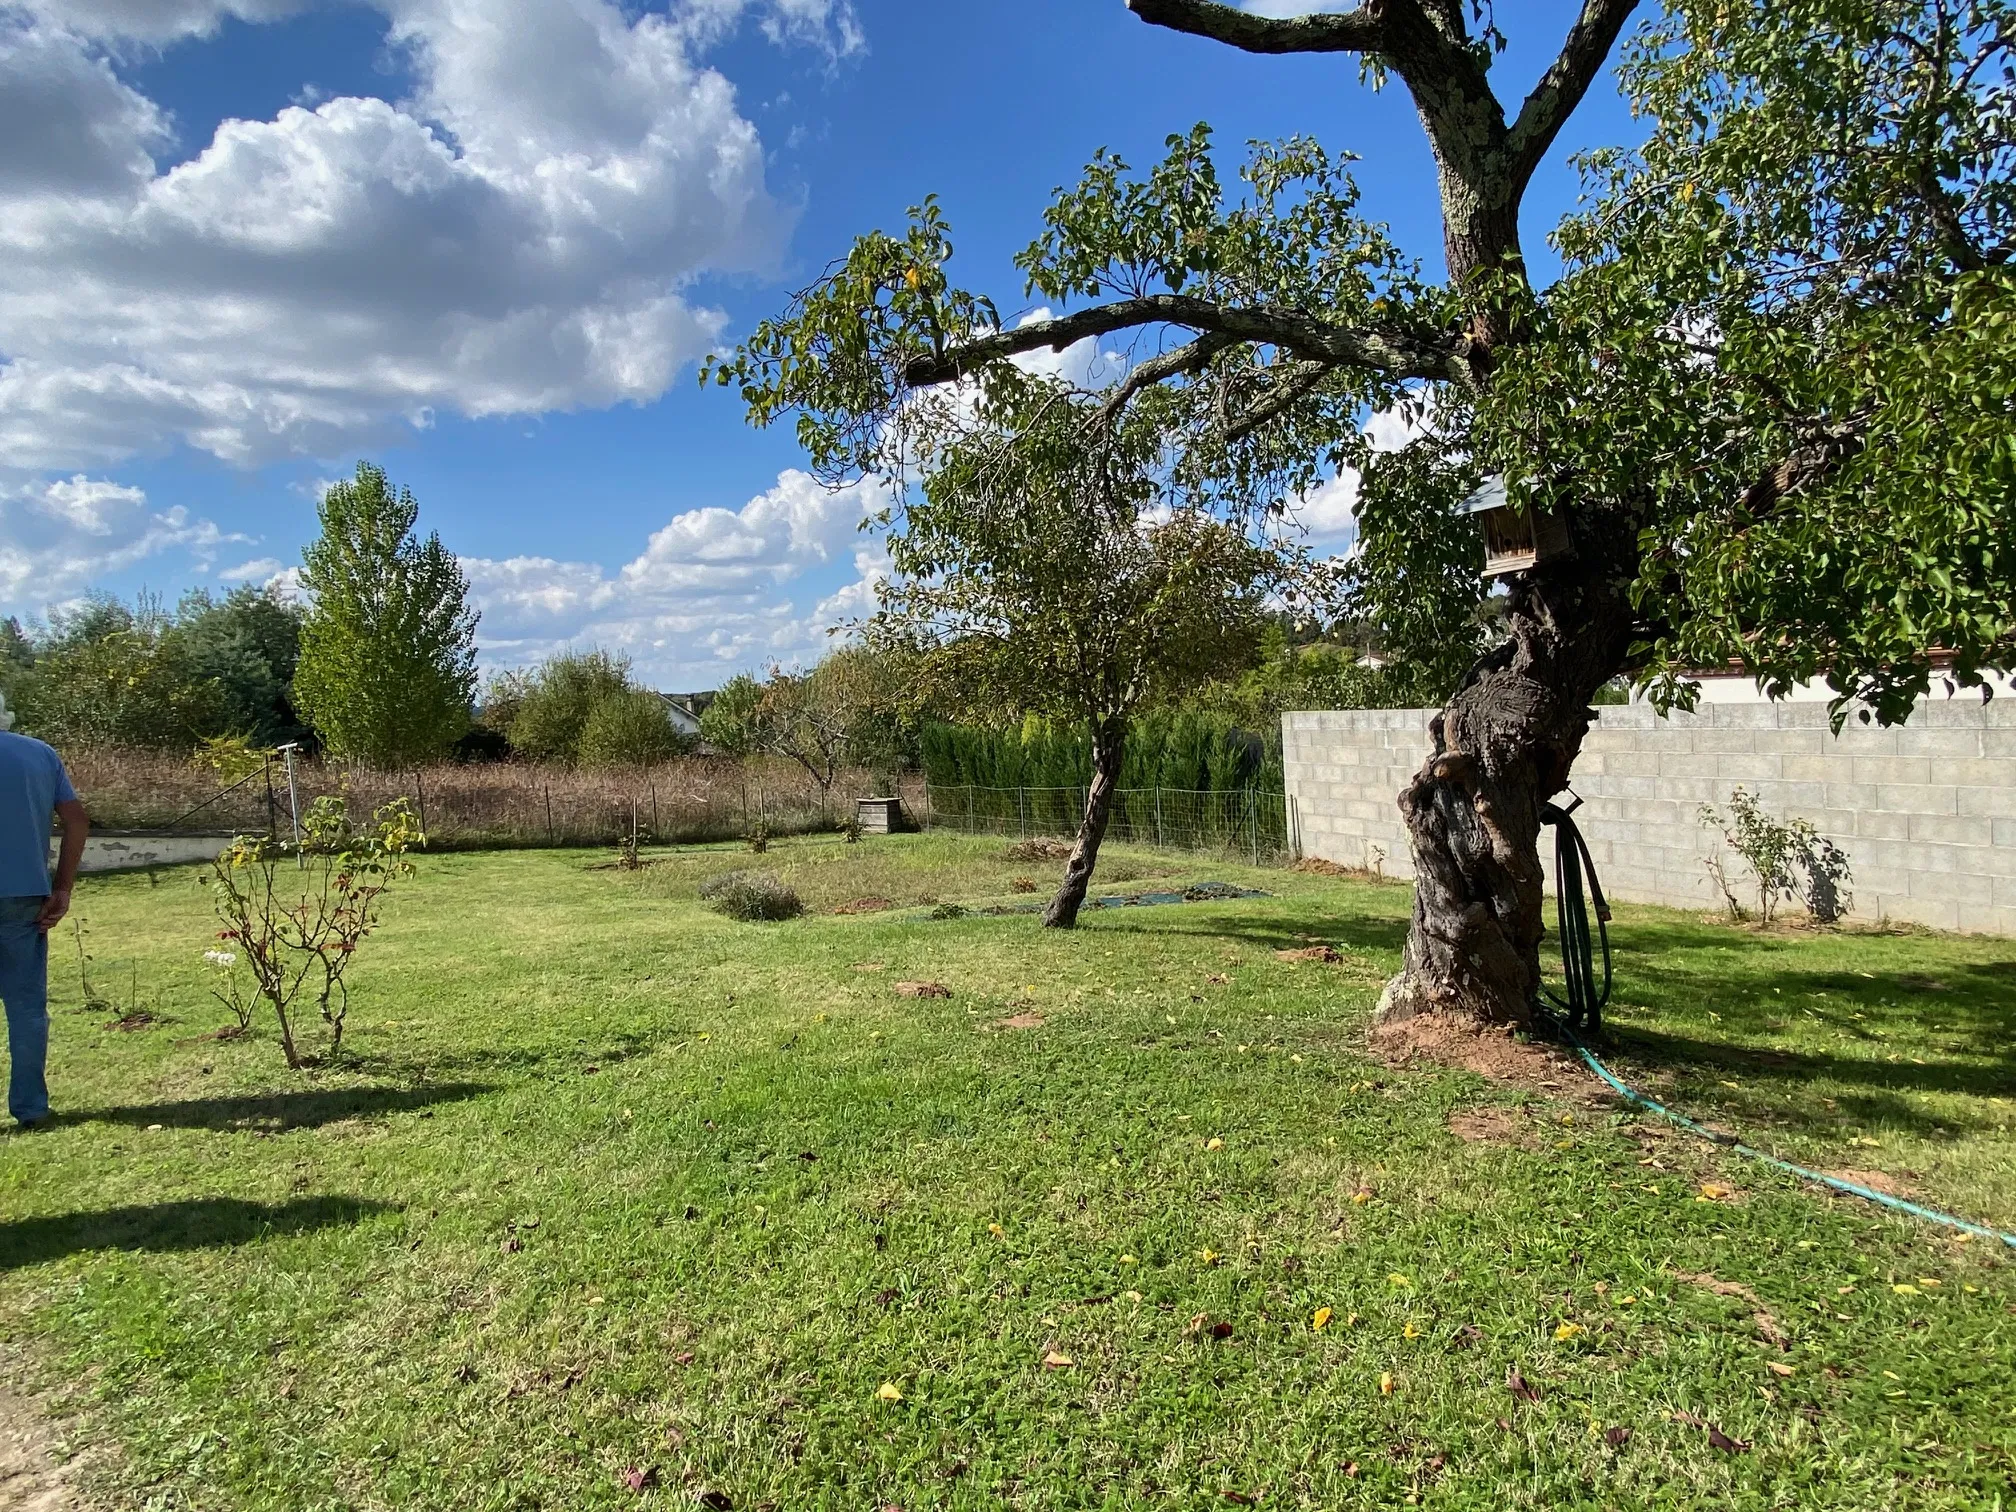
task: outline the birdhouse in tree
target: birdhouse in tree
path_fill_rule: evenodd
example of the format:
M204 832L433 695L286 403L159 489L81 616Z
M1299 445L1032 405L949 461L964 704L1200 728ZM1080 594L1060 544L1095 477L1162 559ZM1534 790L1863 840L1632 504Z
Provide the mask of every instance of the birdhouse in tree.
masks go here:
M1523 512L1512 505L1502 476L1489 478L1458 507L1458 513L1476 517L1483 530L1486 552L1485 577L1494 577L1529 569L1542 563L1571 554L1572 548L1565 524L1553 514L1530 504Z

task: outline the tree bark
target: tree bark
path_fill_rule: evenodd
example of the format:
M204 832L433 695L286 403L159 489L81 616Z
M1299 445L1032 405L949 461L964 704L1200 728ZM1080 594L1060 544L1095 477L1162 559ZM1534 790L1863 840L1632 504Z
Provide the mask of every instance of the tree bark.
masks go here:
M1073 928L1085 898L1109 821L1124 754L1126 725L1119 717L1101 721L1094 730L1092 779L1082 819L1062 882L1043 914L1045 928Z
M1382 1022L1428 1013L1456 1014L1495 1024L1529 1025L1540 988L1539 946L1545 933L1539 839L1542 806L1565 787L1594 712L1588 700L1626 665L1635 622L1621 575L1573 560L1527 573L1512 582L1506 624L1510 638L1484 656L1429 726L1434 751L1398 799L1410 837L1416 880L1413 916L1400 972L1386 987L1377 1012Z

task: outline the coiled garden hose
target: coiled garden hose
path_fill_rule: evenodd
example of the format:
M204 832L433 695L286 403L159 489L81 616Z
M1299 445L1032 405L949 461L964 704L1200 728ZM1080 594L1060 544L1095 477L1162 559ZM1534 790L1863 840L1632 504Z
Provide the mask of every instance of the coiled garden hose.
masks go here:
M1564 808L1550 802L1542 806L1542 822L1556 830L1556 867L1557 921L1561 944L1565 999L1543 988L1549 1000L1565 1014L1565 1027L1593 1035L1601 1032L1601 1011L1609 1000L1613 979L1613 960L1606 927L1612 918L1585 841L1570 815L1583 803L1578 795ZM1600 989L1596 982L1595 947L1601 941L1602 973ZM1589 901L1593 900L1597 934L1591 936Z

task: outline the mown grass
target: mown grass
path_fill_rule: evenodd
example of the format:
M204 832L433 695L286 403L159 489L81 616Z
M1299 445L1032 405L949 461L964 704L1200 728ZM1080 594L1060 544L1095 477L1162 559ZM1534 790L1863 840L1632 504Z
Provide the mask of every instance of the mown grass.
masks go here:
M74 1437L116 1441L104 1489L131 1504L198 1508L710 1506L864 1508L1279 1506L1977 1508L2007 1503L2016 1463L2016 1291L2007 1254L1786 1179L1561 1088L1559 1097L1368 1060L1362 1026L1403 933L1406 889L1121 851L1115 868L1268 888L1270 898L1094 914L1072 935L1022 916L924 920L914 905L997 896L1057 868L1002 859L999 842L927 836L686 853L636 875L557 853L433 857L357 966L351 1062L295 1077L270 1041L206 1041L206 899L185 874L92 881L81 896L102 989L133 983L169 1020L132 1033L104 1030L60 973L53 1080L66 1121L51 1133L0 1140L0 1334L53 1405L82 1413ZM2010 1134L2016 943L1915 934L1748 934L1669 912L1622 910L1616 1066L1799 1160L1885 1171L1929 1200L2016 1225ZM756 864L790 875L816 909L881 896L909 911L742 926L705 912L693 895L706 874ZM1497 1109L1495 1143L1458 1140L1449 1115ZM1331 942L1341 964L1287 963L1276 950ZM942 981L949 999L898 997L896 980Z

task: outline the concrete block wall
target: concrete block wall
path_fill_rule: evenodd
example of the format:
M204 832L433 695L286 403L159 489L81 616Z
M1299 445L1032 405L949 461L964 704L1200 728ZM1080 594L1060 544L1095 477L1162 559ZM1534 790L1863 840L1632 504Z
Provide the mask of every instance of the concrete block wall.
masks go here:
M1941 928L2016 936L2016 699L1989 702L1929 701L1903 727L1884 729L1851 721L1834 736L1823 703L1721 704L1663 718L1646 706L1604 707L1575 767L1571 788L1586 801L1577 814L1606 891L1614 898L1705 910L1721 904L1703 864L1723 843L1697 820L1702 803L1725 807L1731 789L1742 784L1775 816L1807 818L1848 853L1853 871L1853 918L1909 920ZM1302 854L1411 877L1407 840L1395 797L1427 757L1429 710L1291 713L1284 716L1284 762L1291 828ZM1551 864L1551 835L1541 845Z

